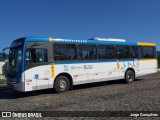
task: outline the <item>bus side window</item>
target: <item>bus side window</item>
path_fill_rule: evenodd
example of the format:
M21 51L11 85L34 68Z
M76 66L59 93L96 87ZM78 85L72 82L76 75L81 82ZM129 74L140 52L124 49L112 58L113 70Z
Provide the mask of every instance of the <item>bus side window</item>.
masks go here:
M27 49L26 52L26 63L31 63L31 53L30 49Z
M137 47L138 58L143 58L142 49L142 47L140 46Z
M37 48L39 49L35 49L35 53L36 59L35 57L36 61L37 62L47 62L48 58L47 60L47 50L45 49L41 49Z
M74 44L55 44L54 47L54 57L55 61L59 61L72 60L76 60L77 58L76 49L76 45Z
M94 45L87 45L79 44L78 47L79 52L78 55L79 53L78 58L80 60L95 60L97 56L96 46Z
M26 63L32 63L47 62L48 61L47 52L47 50L45 49L37 48L33 48L31 49L27 49L26 54Z
M130 57L133 58L138 58L138 56L136 46L130 46Z
M130 57L129 54L130 56L129 51L129 46L123 45L117 45L116 48L116 55L117 59L126 59Z
M107 58L109 59L113 59L114 57L114 46L107 46Z
M106 46L104 45L99 45L98 48L98 56L100 60L103 59L107 59L107 55L105 54L107 54L106 50Z

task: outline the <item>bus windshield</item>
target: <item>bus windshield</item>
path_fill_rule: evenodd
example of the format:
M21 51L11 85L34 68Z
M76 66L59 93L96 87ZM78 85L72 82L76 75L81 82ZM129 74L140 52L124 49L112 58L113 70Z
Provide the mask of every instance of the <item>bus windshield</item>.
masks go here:
M16 48L12 48L10 49L9 58L9 74L14 75L18 73L20 71L22 63L22 48L20 48L14 47Z

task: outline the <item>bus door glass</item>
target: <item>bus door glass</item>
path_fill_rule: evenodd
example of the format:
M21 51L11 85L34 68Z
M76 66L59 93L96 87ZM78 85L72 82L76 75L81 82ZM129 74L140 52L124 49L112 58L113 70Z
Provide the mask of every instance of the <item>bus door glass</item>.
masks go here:
M49 78L51 77L50 72L50 68L49 61L50 57L48 53L49 53L51 45L50 45L46 43L42 43L38 42L40 43L29 43L29 45L27 45L26 51L25 64L25 68L26 72L25 73L25 79L32 79L32 89L35 90L44 89L49 88Z

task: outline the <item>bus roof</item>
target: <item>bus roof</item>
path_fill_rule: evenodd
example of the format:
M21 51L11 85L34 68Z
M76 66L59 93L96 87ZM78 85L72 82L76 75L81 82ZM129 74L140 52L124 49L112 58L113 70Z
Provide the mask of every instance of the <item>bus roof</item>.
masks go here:
M25 41L41 41L39 42L43 41L46 42L44 41L48 42L47 41L51 42L60 43L71 43L86 44L104 44L104 45L106 44L115 45L113 44L118 45L132 45L147 46L156 46L156 44L151 42L132 42L120 41L116 40L118 41L113 40L115 41L109 40L110 41L104 40L90 40L92 39L87 40L86 38L86 40L82 39L84 40L80 39L63 39L59 38L45 37L25 37Z

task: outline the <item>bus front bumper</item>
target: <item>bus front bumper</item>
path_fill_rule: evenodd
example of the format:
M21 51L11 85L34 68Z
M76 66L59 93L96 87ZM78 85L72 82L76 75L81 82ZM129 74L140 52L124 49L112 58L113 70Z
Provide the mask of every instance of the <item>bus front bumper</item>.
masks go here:
M7 84L8 88L21 92L25 92L24 87L24 83L22 82L17 83L16 80L8 78L7 79Z

